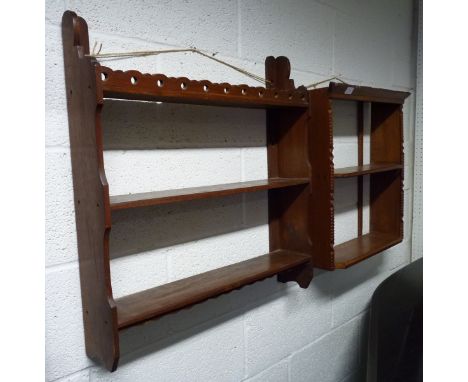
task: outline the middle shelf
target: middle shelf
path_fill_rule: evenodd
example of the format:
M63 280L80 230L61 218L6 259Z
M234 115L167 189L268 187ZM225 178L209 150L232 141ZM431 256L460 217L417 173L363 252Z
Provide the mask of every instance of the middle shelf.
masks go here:
M310 182L308 178L278 178L259 180L197 187L158 191L132 194L111 196L110 201L111 210L116 210L158 205L191 200L232 195L242 193L281 188L302 185L306 185Z
M403 165L398 163L374 163L372 164L368 164L364 165L339 168L334 169L334 178L340 178L351 177L369 174L376 173L385 172L404 168Z
M203 301L275 275L282 272L290 270L310 262L310 256L297 252L285 250L276 250L267 254L251 259L186 278L130 295L116 299L118 322L119 331L132 326L177 310Z

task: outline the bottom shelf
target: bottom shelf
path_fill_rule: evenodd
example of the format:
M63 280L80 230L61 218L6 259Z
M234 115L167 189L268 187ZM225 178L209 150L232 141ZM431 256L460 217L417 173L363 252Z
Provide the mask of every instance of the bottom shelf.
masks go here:
M334 247L335 257L335 269L344 269L370 257L402 241L402 238L393 234L374 232L372 232L343 243Z
M277 250L268 254L200 274L157 287L120 298L115 300L117 308L118 323L119 329L123 329L200 302L274 275L307 263L311 260L310 256L300 253L284 250Z

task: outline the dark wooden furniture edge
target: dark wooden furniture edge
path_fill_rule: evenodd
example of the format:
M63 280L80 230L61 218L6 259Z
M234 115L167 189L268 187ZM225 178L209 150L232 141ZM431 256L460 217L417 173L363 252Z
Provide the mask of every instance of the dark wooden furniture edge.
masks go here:
M334 169L334 178L344 178L349 177L360 176L374 173L378 173L396 170L401 170L403 167L403 165L398 163L374 163L358 166L354 166L342 168L338 168Z
M308 108L307 90L303 87L286 89L257 87L245 85L234 85L227 83L213 83L207 80L196 81L183 77L178 78L168 77L162 74L144 74L135 70L126 71L114 70L101 66L97 68L99 76L102 80L103 90L105 98L183 103L227 106L253 108L273 108L278 107L282 108L295 107Z
M405 99L411 94L407 92L384 89L348 84L330 82L328 89L328 94L331 99L337 99L354 101L377 102L387 103L404 104Z
M310 205L311 191L310 184L306 187L293 187L282 189L268 189L268 205L270 253L280 249L302 253L309 254L309 262L297 268L278 274L278 281L282 282L295 281L303 288L307 288L313 277L313 262L311 242L309 228L310 221L307 213ZM309 114L308 109L290 108L288 109L266 109L266 116L268 174L269 178L310 178L311 168L308 153L308 122ZM292 92L295 88L294 81L290 78L291 68L289 60L283 56L276 57L268 56L265 61L265 78L269 81L268 90Z
M334 250L335 252L335 265L336 269L344 269L361 262L399 243L403 240L403 237L385 233L372 232L355 238L335 246Z
M309 178L268 178L270 179L222 184L188 188L123 195L110 196L111 209L115 210L133 208L157 205L207 198L217 197L264 190L282 188L309 184Z
M89 53L88 27L85 21L73 12L65 11L62 20L62 33L70 142L79 261L80 278L86 350L89 357L105 365L106 368L112 371L116 369L120 354L117 324L117 310L113 299L110 278L109 253L110 211L108 186L103 165L102 142L102 134L100 122L100 113L103 102L102 91L96 78L96 67L100 64L85 55Z
M245 286L291 269L295 269L300 266L309 262L309 255L282 250L277 251L251 259L209 271L120 298L116 299L118 313L119 329L124 329L178 310L184 308L188 308L195 304Z
M310 115L309 124L309 162L313 164L311 174L311 201L309 213L311 222L309 227L315 266L322 269L335 270L334 249L334 188L333 135L333 117L331 103L328 94L328 88L321 88L309 91L309 111Z

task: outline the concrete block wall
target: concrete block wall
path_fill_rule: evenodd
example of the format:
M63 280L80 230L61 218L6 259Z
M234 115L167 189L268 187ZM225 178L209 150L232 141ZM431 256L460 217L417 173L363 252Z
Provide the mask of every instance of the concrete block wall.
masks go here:
M104 52L195 46L217 53L222 58L263 76L265 55L288 55L296 85L313 83L339 73L348 82L408 91L414 87L413 32L413 2L409 0L355 1L331 0L301 1L193 0L147 1L46 0L46 381L251 381L313 381L324 382L359 381L365 364L364 344L368 303L379 282L410 261L412 201L413 96L405 103L405 240L399 245L346 271L318 272L310 287L305 291L292 284L279 284L272 278L124 332L121 365L115 373L109 373L86 358L84 347L71 170L60 29L61 13L70 8L88 20L91 44L102 41ZM105 163L111 194L167 189L266 178L265 112L253 110L111 101L104 106ZM117 213L113 218L111 237L111 268L114 293L116 297L253 257L268 251L267 200L263 192ZM144 72L161 72L168 75L257 85L252 79L191 53L103 62L114 69L137 69ZM353 233L355 216L352 210L354 185L340 184L336 231L337 241L344 241ZM344 130L354 111L337 104L338 119L342 124L335 139L337 160L345 165L356 160L356 145Z

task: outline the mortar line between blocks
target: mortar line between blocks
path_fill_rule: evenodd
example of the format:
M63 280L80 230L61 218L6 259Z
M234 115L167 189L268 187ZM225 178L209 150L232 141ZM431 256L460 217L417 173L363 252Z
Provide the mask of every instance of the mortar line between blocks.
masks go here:
M91 365L89 366L72 372L68 374L63 375L57 378L51 380L47 380L47 376L46 375L46 380L49 382L59 382L65 378L73 377L75 375L83 372L88 371L88 381L90 381L90 371L96 366Z
M46 265L46 266L45 270L46 274L57 271L63 270L67 270L71 269L75 267L78 268L78 260L73 260L62 263L54 264L50 265Z
M247 218L246 203L247 197L246 193L242 193L242 227L245 228L247 223ZM240 168L241 172L240 176L241 178L241 182L245 182L245 155L244 148L240 148L240 158L241 164Z
M47 144L46 143L45 148L47 152L55 153L60 152L58 153L66 152L70 153L70 145L64 145L60 144L52 145Z
M253 375L248 378L253 378L266 371L278 364L284 361L288 361L288 377L290 378L289 371L290 373L290 361L294 355L300 352L309 346L313 345L327 336L332 334L334 332L353 321L363 317L368 311L368 309L365 309L354 316L347 321L338 326L334 328L330 328L330 330L325 333L311 342L292 352L283 358L263 369L254 375Z
M245 376L242 380L243 382L248 381L254 378L255 378L261 374L266 372L283 362L287 360L290 356L289 354L288 356L271 365L255 374L250 376ZM290 382L289 371L289 363L288 366L288 381L285 382Z
M353 374L357 374L360 371L359 368L358 369L353 371L348 374L338 382L345 382L349 377L355 375ZM361 365L358 366L361 367Z
M241 314L245 315L245 312L255 308L258 303L268 302L271 297L281 293L281 291L275 291L275 292L257 300L250 302L243 306L229 311L192 326L186 328L181 330L172 331L170 334L177 338L177 336L183 336L187 332L195 330L198 328L202 328L207 326L214 322L214 323L222 321L226 318L235 317ZM138 354L145 351L145 349L149 349L153 347L157 343L163 343L169 339L169 336L144 346L136 349L125 354L126 357L130 356L133 354ZM259 371L261 372L268 369L268 368ZM204 303L200 303L195 305L200 305Z
M365 311L362 311L347 321L338 326L334 328L333 328L326 333L325 333L313 341L294 351L289 355L287 356L291 357L300 352L306 348L320 341L326 337L326 336L330 335L340 329L344 326L352 322L361 318L367 313L367 309L363 310ZM286 359L286 357L282 359Z
M247 379L247 343L246 326L245 311L243 315L242 314L243 330L243 342L244 346L243 357L243 379Z
M335 64L336 57L335 53L336 45L336 28L337 12L338 11L334 10L333 15L333 29L332 48L332 75L336 75L335 72L336 62Z
M241 1L243 0L237 0L237 53L240 58L242 55L242 29L241 6Z
M56 30L61 31L61 29L60 20L58 24L54 24L51 20L46 18L45 22L45 26L46 28L49 27L54 29L58 29Z

